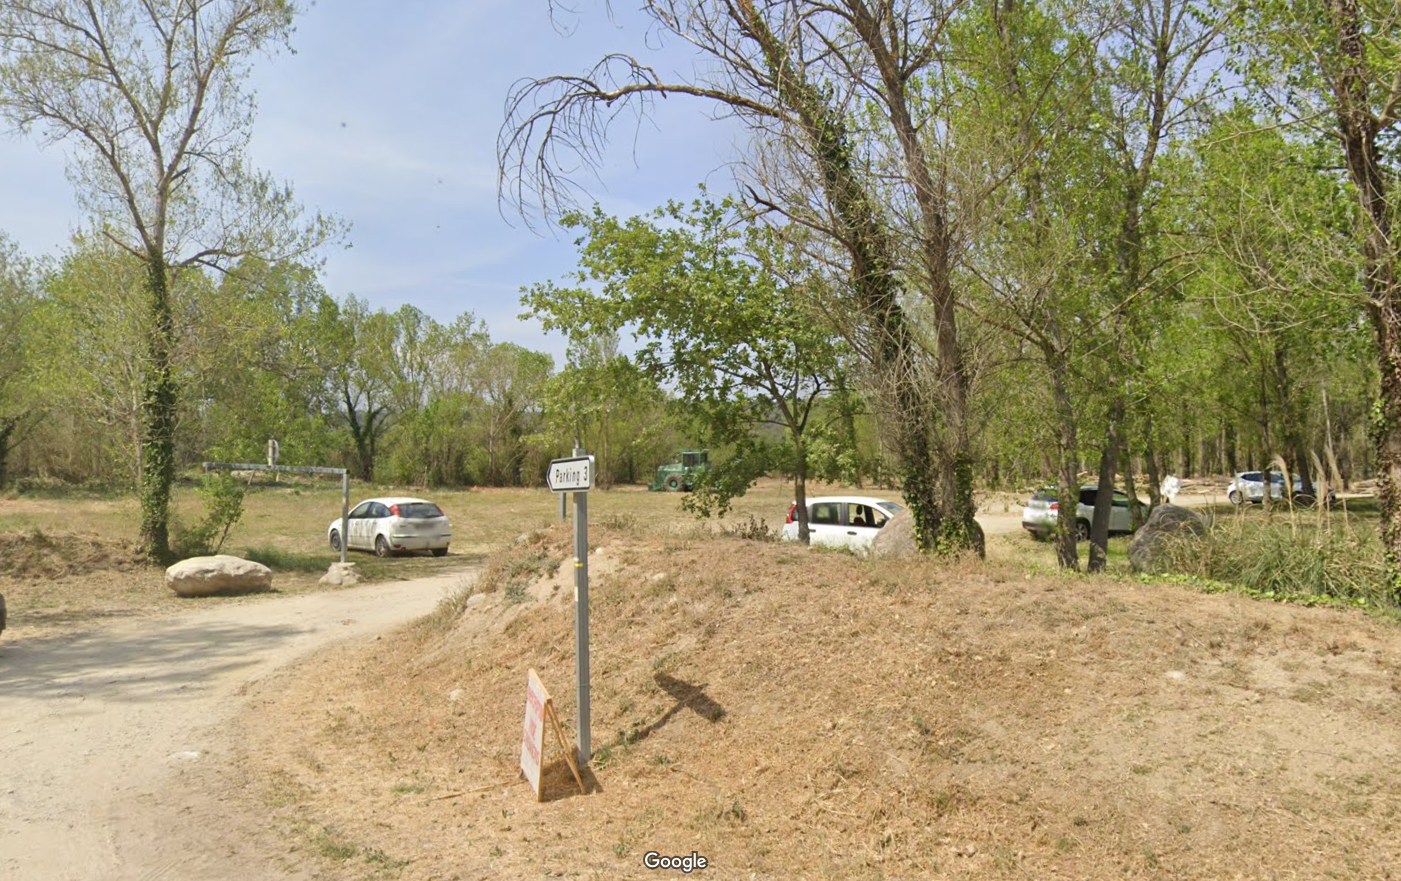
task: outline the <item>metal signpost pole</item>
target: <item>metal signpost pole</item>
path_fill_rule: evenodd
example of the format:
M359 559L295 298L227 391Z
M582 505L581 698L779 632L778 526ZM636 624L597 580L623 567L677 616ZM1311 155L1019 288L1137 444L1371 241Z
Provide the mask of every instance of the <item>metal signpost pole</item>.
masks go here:
M340 550L340 563L345 564L348 544L348 532L347 528L349 504L349 483L348 472L342 472L342 514L340 528L341 533Z
M568 493L559 493L559 519L561 523L567 520L567 499Z
M581 765L591 762L590 723L589 649L588 558L587 505L588 492L573 492L575 503L575 546L576 568L575 572L576 628L576 664L578 715L578 760ZM575 458L585 456L584 450L576 444L574 451ZM589 474L590 484L593 475Z

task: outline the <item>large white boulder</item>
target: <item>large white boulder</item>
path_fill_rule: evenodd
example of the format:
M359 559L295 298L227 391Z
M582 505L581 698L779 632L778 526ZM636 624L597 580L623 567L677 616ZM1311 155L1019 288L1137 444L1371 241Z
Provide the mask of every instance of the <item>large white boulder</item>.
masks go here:
M207 596L212 594L228 592L249 592L267 590L272 587L272 570L261 564L230 555L220 555L190 558L170 566L166 571L166 585L180 596Z

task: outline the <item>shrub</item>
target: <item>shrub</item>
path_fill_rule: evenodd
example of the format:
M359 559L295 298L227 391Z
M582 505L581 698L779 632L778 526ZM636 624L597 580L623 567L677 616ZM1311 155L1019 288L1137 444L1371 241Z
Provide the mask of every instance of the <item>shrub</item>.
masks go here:
M1216 519L1206 540L1174 542L1168 548L1169 571L1237 585L1270 598L1359 600L1378 605L1392 603L1386 588L1386 568L1382 549L1374 528L1356 523L1350 518L1321 511L1310 514L1291 513L1282 518L1265 520L1243 514Z
M212 473L205 475L197 492L203 503L206 514L199 524L187 528L178 523L174 525L173 548L177 556L184 557L205 555L219 552L226 540L230 531L241 519L246 487L230 473Z
M724 535L748 540L773 542L778 540L779 532L769 527L764 519L757 520L750 514L746 522L738 523L732 526L721 527Z

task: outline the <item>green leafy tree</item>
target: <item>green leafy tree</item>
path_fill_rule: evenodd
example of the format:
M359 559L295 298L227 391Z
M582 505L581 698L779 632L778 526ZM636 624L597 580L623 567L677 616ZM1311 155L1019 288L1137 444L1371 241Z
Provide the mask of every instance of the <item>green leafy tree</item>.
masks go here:
M331 381L339 419L350 433L357 476L362 481L371 482L375 479L376 465L381 440L397 412L395 406L404 399L395 386L398 372L395 364L398 333L394 316L381 310L371 311L367 302L350 296L339 311L339 318L322 325L329 338L324 344L341 355L331 371Z
M531 439L540 433L543 418L541 404L544 386L553 369L553 359L548 355L532 351L513 343L499 343L490 347L478 364L475 380L480 402L478 412L478 438L485 457L482 480L489 485L521 485L528 482L525 469Z
M652 377L619 351L620 340L616 332L570 341L565 368L548 380L542 392L546 442L552 450L569 450L575 440L596 456L598 484L606 489L617 482L639 482L645 469L676 448L680 422L668 406L668 398Z
M340 318L337 306L324 289L312 268L294 263L272 264L250 257L222 276L213 290L189 303L181 331L182 349L189 351L190 428L183 432L188 446L204 457L227 461L261 461L269 438L279 441L283 464L330 464L338 455L335 433L325 416L335 406L330 397L331 370L340 355L326 344L325 323Z
M1393 597L1401 601L1401 272L1401 233L1397 233L1401 204L1397 183L1401 170L1394 144L1401 133L1401 37L1395 3L1384 0L1285 0L1247 7L1239 22L1242 41L1251 51L1242 53L1240 67L1270 115L1328 146L1344 170L1351 196L1357 273L1361 278L1367 316L1374 340L1380 390L1373 411L1372 425L1382 516L1382 537L1390 572Z
M170 292L173 278L196 267L222 267L247 254L263 254L279 258L306 252L334 231L324 220L302 225L289 190L250 170L245 154L254 106L246 92L247 72L253 56L286 40L292 27L293 4L279 0L161 0L139 4L114 0L12 0L0 6L0 111L15 127L73 147L72 179L102 234L142 264L145 301L141 419L141 545L153 560L169 558L169 499L176 463L176 436L179 389L173 366L176 326Z
M831 386L838 354L829 331L804 309L803 285L809 282L810 267L794 260L772 228L741 223L734 204L702 198L687 206L672 202L646 216L620 221L595 208L591 213L572 212L561 220L566 228L579 229L580 268L571 280L578 288L539 283L526 291L524 303L550 329L562 329L574 340L586 340L630 328L641 344L634 358L660 384L674 389L681 403L712 444L737 443L746 454L721 465L705 486L716 495L704 510L723 510L727 500L773 463L750 439L758 426L781 426L792 448L791 468L800 515L800 537L807 541L805 491L808 463L806 443L816 403Z
M1043 450L1059 488L1061 510L1074 511L1080 495L1081 422L1102 383L1097 363L1111 348L1096 293L1102 293L1084 244L1112 213L1087 183L1109 177L1110 164L1094 128L1096 101L1103 96L1096 75L1096 39L1073 28L1070 5L1002 1L973 9L961 23L956 37L966 50L959 78L966 109L953 115L962 165L968 169L969 201L981 207L968 215L980 244L966 264L971 275L969 305L984 325L994 327L1013 338L1000 375L1010 382L1025 381L1012 365L1035 364L1034 406L1016 409L1020 419L1057 442ZM1078 569L1078 525L1072 516L1058 519L1057 560L1063 568ZM1009 405L1004 382L997 382L999 411ZM997 431L1019 430L1004 417Z
M142 342L145 337L144 272L138 261L106 240L79 237L72 249L44 280L43 334L51 355L37 365L39 385L52 400L62 403L33 441L45 451L30 457L45 470L72 480L110 480L130 486L140 481L142 470L142 396L146 365ZM177 372L177 349L171 349L171 376Z
M1330 371L1353 356L1357 329L1364 325L1364 299L1355 279L1355 258L1338 179L1318 172L1327 160L1318 146L1285 136L1277 127L1262 125L1245 108L1223 119L1208 133L1201 150L1200 198L1192 202L1193 227L1205 240L1203 271L1193 279L1193 293L1206 325L1218 334L1222 382L1236 387L1236 417L1258 429L1260 468L1280 454L1312 493L1312 455L1328 446L1310 437L1310 414L1320 406L1320 392Z
M467 312L446 326L425 317L417 320L419 326L398 391L398 419L386 438L389 449L389 475L396 481L434 485L459 485L478 479L472 458L480 449L477 436L483 407L477 377L491 344L485 325Z
M36 425L43 411L41 396L36 388L37 374L34 364L38 356L39 296L31 268L18 249L4 234L0 232L0 489L8 484L8 457L23 439L28 429Z
M690 43L712 62L700 75L668 82L638 58L610 54L582 76L553 76L522 82L508 100L508 118L499 140L503 195L557 211L570 198L569 168L597 163L621 103L645 113L656 98L686 95L712 102L743 119L756 151L749 191L754 202L813 235L812 251L839 268L842 283L822 286L827 313L842 318L843 333L867 366L866 383L884 399L880 410L891 425L919 547L940 552L983 551L983 536L975 521L969 394L971 381L958 316L960 305L954 271L963 245L947 156L948 111L960 97L942 89L949 79L945 64L957 54L947 38L966 4L873 3L861 1L773 3L659 0L643 7L658 29ZM920 100L930 92L941 92L940 101Z

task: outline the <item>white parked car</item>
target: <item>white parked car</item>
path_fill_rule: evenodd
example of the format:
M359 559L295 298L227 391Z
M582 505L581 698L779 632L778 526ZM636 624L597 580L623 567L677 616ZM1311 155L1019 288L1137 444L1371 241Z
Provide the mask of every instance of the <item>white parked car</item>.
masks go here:
M1248 501L1252 503L1263 503L1265 487L1263 472L1255 471L1238 473L1229 485L1227 491L1228 500L1234 505L1241 505ZM1303 481L1301 475L1295 474L1292 478L1292 495L1297 503L1311 505L1315 502L1316 497L1303 494ZM1284 495L1284 478L1281 472L1271 472L1271 499L1282 499ZM1326 492L1325 503L1329 505L1336 501L1336 495L1331 488Z
M877 533L889 518L903 509L902 505L881 498L860 496L830 496L807 499L810 541L813 546L840 547L863 553L869 549ZM797 505L793 502L780 537L787 541L798 541Z
M1059 515L1059 490L1055 487L1044 487L1033 495L1024 508L1022 518L1022 527L1036 539L1048 539L1056 532ZM1081 485L1076 513L1076 533L1079 541L1088 541L1095 503L1098 493L1097 485ZM1125 492L1116 489L1113 493L1108 530L1110 535L1132 533L1132 528L1129 507L1129 497Z
M363 501L350 510L345 527L348 549L370 550L382 558L401 551L428 550L435 556L447 555L451 534L450 521L436 503L419 498L401 497L371 498ZM338 552L341 548L341 518L336 518L327 529L330 547Z

